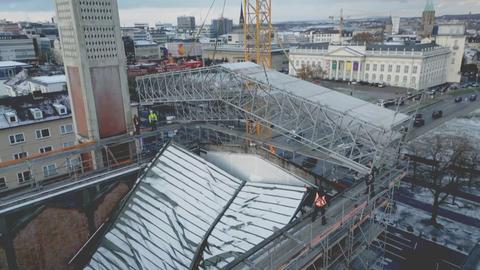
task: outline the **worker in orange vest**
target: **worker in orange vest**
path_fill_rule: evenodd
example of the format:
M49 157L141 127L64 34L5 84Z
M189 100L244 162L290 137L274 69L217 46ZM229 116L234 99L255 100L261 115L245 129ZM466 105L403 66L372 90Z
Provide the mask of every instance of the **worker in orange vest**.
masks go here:
M322 225L326 225L327 221L326 220L326 216L327 198L326 193L322 186L318 186L317 190L316 191L314 203L313 207L314 209L312 216L312 221L313 223L318 215L318 211L322 212L321 213L322 219Z

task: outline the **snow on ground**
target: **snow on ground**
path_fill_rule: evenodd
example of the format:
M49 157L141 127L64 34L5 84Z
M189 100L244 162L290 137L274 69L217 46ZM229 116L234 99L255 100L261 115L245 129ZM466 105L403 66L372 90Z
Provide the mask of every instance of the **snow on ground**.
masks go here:
M454 136L462 135L466 137L471 139L474 144L480 144L480 109L464 117L451 120L442 125L428 133L423 136L428 136L428 137L436 135L456 135Z
M416 235L422 234L424 239L432 241L449 248L463 253L468 254L480 240L480 230L477 228L459 223L443 217L438 217L437 221L444 227L441 229L426 225L421 221L430 219L431 214L430 213L396 202L396 210L393 216L392 225L400 229L411 232ZM413 227L413 233L411 230Z
M448 210L474 218L475 218L480 220L480 203L473 202L462 198L456 197L455 199L455 203L452 204L453 200L453 196L449 196L444 204L441 205L441 208ZM413 199L432 205L433 203L433 197L431 192L426 188L416 186L414 190L410 196L413 195ZM410 184L402 183L402 186L409 191L411 191ZM441 196L443 197L443 193Z

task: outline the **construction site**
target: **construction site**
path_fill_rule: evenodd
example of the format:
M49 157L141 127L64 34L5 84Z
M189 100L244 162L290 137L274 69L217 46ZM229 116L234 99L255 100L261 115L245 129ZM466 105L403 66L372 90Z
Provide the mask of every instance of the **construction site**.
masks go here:
M34 165L56 160L82 159L75 169L50 181L36 181L27 189L0 198L0 269L293 269L384 269L389 252L390 220L396 188L408 170L408 161L402 160L401 149L407 137L405 126L411 125L411 117L270 69L273 31L272 23L271 0L244 0L245 62L219 65L136 77L136 91L140 100L139 112L158 111L159 124L150 131L147 118L141 117L141 132L133 132L134 126L129 116L130 104L125 96L124 76L110 71L111 63L105 67L92 60L80 59L74 54L65 61L78 141L74 146L19 160L0 163L0 172L30 170L35 175ZM313 208L305 204L306 188L324 188L328 198L325 223L313 216ZM83 3L57 0L57 12L73 12ZM108 116L104 110L115 110L119 115ZM93 80L86 84L82 81L91 76ZM366 185L366 180L373 178L373 184Z

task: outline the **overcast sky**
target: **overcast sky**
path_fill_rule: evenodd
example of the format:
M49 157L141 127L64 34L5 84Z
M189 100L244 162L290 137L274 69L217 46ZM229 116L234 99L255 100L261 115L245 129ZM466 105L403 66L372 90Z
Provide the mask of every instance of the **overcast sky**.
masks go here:
M390 14L400 16L420 16L422 11L425 6L426 0L272 0L273 18L274 22L293 20L309 20L326 19L330 16L338 16L340 8L344 9L345 18L360 18L370 16L386 16ZM195 16L199 25L204 20L213 0L119 0L122 25L130 25L136 22L147 22L152 24L157 22L176 23L176 16L185 15ZM54 16L53 0L0 0L0 19L4 18L12 21L24 20L41 21L48 20ZM480 0L435 0L435 4L438 15L451 14L480 13ZM226 0L225 17L233 18L237 24L240 11L240 4L244 0ZM212 17L220 17L224 0L216 0L211 13L207 18L207 24Z

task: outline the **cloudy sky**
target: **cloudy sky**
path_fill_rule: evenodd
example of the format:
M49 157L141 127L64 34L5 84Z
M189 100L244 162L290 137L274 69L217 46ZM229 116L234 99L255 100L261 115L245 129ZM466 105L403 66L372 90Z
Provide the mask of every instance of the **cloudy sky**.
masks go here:
M389 14L401 16L419 16L425 5L425 0L272 0L274 21L326 19L330 16L338 16L340 8L344 8L344 13L347 18L358 18L370 16L388 16ZM211 14L207 17L209 7L214 0L119 0L122 25L130 25L136 22L145 22L152 23L159 22L174 23L177 16L184 15L196 16L197 24L207 18L207 22L213 17L220 17L224 0L216 0ZM13 21L23 20L44 21L54 16L53 5L53 0L0 0L0 19L4 18ZM450 14L480 13L480 0L434 0L438 15ZM240 10L240 0L226 0L225 17L233 18L237 23Z

